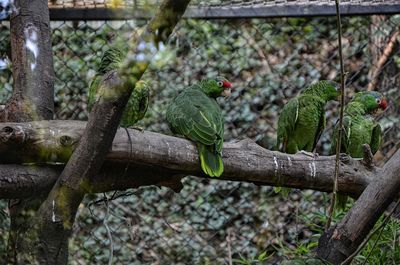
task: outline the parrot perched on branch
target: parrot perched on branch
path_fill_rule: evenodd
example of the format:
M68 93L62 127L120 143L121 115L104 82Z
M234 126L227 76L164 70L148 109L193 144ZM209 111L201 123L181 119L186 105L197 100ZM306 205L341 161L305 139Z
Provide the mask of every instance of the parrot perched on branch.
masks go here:
M294 154L300 151L314 152L318 141L325 127L326 122L325 111L325 106L328 101L336 99L339 95L338 84L331 81L322 80L313 84L301 91L300 94L288 101L284 107L279 117L277 133L277 149L282 152ZM288 194L291 189L283 189L284 193ZM282 189L276 186L275 191L278 192Z
M222 115L221 110L217 103L216 98L220 96L229 96L231 91L232 84L222 76L215 79L204 79L199 83L183 90L180 94L176 96L167 108L166 117L168 124L173 132L182 135L196 143L200 158L202 170L208 175L212 177L218 177L222 174L224 169L221 153L223 145L224 127L224 119Z
M149 87L147 83L143 81L138 81L129 99L122 116L120 123L122 127L130 127L132 126L144 117L148 107L149 97L150 92ZM91 84L89 89L88 102L88 109L90 112L97 98L102 79L105 74L111 71L117 70L125 55L120 49L113 47L107 50L106 50L101 59L101 61L96 74Z
M325 127L326 121L324 108L328 101L336 99L339 95L338 85L331 81L323 80L313 84L300 92L298 96L288 101L284 107L279 117L277 135L277 149L282 152L294 154L302 150L309 152L313 152L320 137Z
M368 91L364 92L358 92L354 97L347 105L344 112L341 144L340 151L341 153L345 153L354 158L363 158L364 154L363 147L364 143L370 146L372 154L375 154L381 145L382 133L382 129L378 122L375 121L373 115L380 109L385 110L387 107L387 102L381 93L374 91ZM336 154L336 147L339 125L337 121L333 133L330 155ZM337 205L342 209L344 209L347 201L347 195L339 195Z

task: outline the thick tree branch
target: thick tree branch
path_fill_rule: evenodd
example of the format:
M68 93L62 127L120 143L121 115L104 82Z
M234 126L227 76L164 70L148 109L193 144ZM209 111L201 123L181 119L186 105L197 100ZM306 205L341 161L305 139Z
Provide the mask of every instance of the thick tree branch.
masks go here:
M373 227L376 222L399 191L400 185L400 149L395 154L384 166L382 174L379 174L367 187L347 214L338 224L327 231L319 240L318 257L325 259L334 264L339 264L342 262L354 252Z
M128 169L126 171L127 163L110 162L106 162L101 169L99 173L94 176L90 182L90 193L99 193L117 190L126 190L126 189L152 185L169 187L178 193L182 186L180 180L185 175L175 175L176 171L154 166L150 167L145 165L133 164L129 163ZM61 173L64 167L63 165L43 165L41 166L8 164L10 165L0 165L0 189L1 199L9 199L30 197L41 192L49 192Z
M171 183L171 176L176 175L180 176L191 175L206 177L202 172L199 163L197 150L194 144L188 140L146 131L142 132L132 129L119 129L116 134L111 148L106 157L107 163L120 163L119 168L124 168L129 163L130 170L124 175L119 171L112 173L103 167L101 172L91 179L90 184L86 188L91 192L100 192L140 186L146 179L147 174L155 171L160 178L155 181L149 180L142 185L156 184L162 180L173 184L177 177ZM283 186L319 190L328 192L332 191L335 160L334 156L313 158L301 154L293 155L270 151L259 146L250 140L224 144L223 155L225 170L221 179L253 182L263 185ZM0 163L14 163L29 162L34 163L59 162L66 161L73 151L85 128L85 122L73 121L41 121L29 123L10 123L0 124ZM339 192L356 197L364 190L367 185L381 174L381 170L377 168L367 169L361 161L355 161L346 156L341 158L341 168L339 176ZM53 184L58 173L49 174L48 180L37 167L31 166L38 171L33 184L23 173L27 171L27 166L15 166L15 178L10 179L7 175L2 175L0 166L0 195L5 196L25 196L30 194L30 190L35 183L41 183L40 188ZM14 183L19 183L18 193L15 193ZM141 166L141 170L134 170L137 166ZM130 141L127 133L130 133Z

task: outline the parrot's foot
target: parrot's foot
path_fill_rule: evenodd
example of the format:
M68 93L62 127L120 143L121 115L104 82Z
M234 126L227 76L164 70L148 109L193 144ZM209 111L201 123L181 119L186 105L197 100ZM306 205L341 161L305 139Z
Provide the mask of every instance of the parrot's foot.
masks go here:
M309 152L302 150L298 152L297 153L297 154L301 154L314 158L314 159L319 157L318 153Z
M143 128L139 126L131 126L128 128L138 130L143 133L144 132L144 128Z
M349 164L351 160L351 157L348 155L344 153L340 153L339 156L340 161L344 163L345 164Z

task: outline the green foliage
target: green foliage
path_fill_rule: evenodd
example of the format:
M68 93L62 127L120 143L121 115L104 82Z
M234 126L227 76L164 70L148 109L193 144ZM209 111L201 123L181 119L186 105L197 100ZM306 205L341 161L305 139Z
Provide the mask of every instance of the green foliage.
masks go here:
M352 264L359 265L363 264L369 254L369 257L366 264L400 264L400 251L399 247L400 233L400 222L396 219L391 219L384 229L379 239L378 237L379 231L375 234L359 254L354 259ZM317 212L301 213L299 217L302 223L305 223L309 230L312 231L312 237L309 238L307 242L297 242L295 248L286 246L282 244L279 249L279 250L286 258L291 260L294 259L293 263L283 263L286 264L304 264L302 263L296 263L296 258L303 257L312 254L312 252L317 247L319 238L323 233L325 228L324 226L327 220L327 215L325 211L315 211ZM345 213L349 210L353 203L348 202L346 210L340 211L334 211L333 223L337 223L344 217ZM382 222L384 217L381 217L375 225L377 228ZM376 242L377 244L373 249L373 246ZM308 265L312 263L304 263Z
M369 254L369 257L366 264L400 264L400 223L398 219L391 219L385 227L380 237L378 239L379 231L374 235L369 242L364 248L362 252L357 256L355 258L354 265L363 264ZM376 223L375 227L379 226L383 220L382 221L383 217ZM373 246L376 241L376 245L374 248Z
M233 262L240 264L246 265L263 264L264 264L263 262L267 260L269 256L268 256L266 251L265 251L260 254L250 258L246 258L242 256L240 256L240 259L233 259Z

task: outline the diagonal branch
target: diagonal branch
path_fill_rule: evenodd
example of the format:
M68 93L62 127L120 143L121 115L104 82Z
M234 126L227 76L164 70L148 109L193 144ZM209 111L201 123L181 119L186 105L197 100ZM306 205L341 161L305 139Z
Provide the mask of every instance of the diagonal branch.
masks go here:
M395 30L391 36L382 53L378 60L374 63L373 63L368 75L370 83L368 85L367 90L370 91L375 90L376 87L378 83L380 73L381 73L385 65L388 61L396 46L397 41L400 34L400 30Z
M379 218L398 193L400 186L400 150L398 150L392 158L385 164L382 174L379 174L366 188L353 206L342 220L338 224L327 231L319 240L318 253L318 257L326 260L335 264L339 264L352 254L358 247L371 230Z

